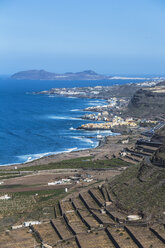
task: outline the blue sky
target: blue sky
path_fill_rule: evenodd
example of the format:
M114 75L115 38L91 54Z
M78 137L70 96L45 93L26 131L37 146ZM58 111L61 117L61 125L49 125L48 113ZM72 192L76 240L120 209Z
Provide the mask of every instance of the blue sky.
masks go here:
M0 74L10 74L21 70L36 69L43 69L55 72L81 71L87 69L91 69L101 73L105 73L110 75L139 74L165 74L165 0L0 0Z

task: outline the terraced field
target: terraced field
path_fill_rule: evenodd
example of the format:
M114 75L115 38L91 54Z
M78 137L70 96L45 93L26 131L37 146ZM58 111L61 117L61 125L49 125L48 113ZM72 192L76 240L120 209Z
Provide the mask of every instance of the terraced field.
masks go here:
M22 228L21 230L15 230L6 232L2 234L1 233L0 240L0 247L3 248L34 248L35 245L39 244L35 239L31 233L28 232L30 231L26 228Z
M58 218L54 220L51 220L51 222L54 228L58 234L61 240L66 240L72 238L73 234L72 233L66 224L66 223L63 217L59 218Z
M85 210L78 210L78 213L81 218L89 229L94 229L99 227L100 226L98 221L94 218L93 217L93 216L89 211Z
M64 201L63 199L59 204L60 212L55 219L51 219L48 223L44 222L41 224L32 226L18 230L14 230L0 237L0 244L3 244L2 248L30 248L34 247L39 248L39 247L46 248L125 248L161 248L165 247L165 226L157 224L150 228L146 225L144 219L133 223L128 221L125 214L115 208L114 203L110 201L110 197L108 192L108 188L95 187L95 188L79 194L78 197ZM111 203L107 207L107 202Z
M115 247L104 230L100 230L102 231L90 233L87 238L85 234L84 234L80 236L78 236L78 242L80 247L87 248L103 248L101 247L108 248L115 248Z
M42 242L47 244L51 246L52 246L57 243L60 239L57 233L52 226L51 223L44 223L41 225L35 225L34 228L35 232L37 232L41 238Z
M116 242L116 246L118 245L119 247L126 248L137 248L137 246L134 242L130 237L128 233L125 231L123 227L121 228L116 228L116 229L108 227L107 230L108 233L110 238L115 240L114 241Z
M73 234L83 233L86 232L87 229L85 225L81 220L77 213L75 212L69 212L71 213L66 213L65 216L66 221L68 225L72 230Z
M164 245L163 242L162 242L152 233L150 229L143 227L138 228L138 231L136 227L130 227L128 228L131 233L138 241L142 246L142 247L146 248L151 247L156 247L154 248L158 247L161 248L165 247L165 243Z
M90 209L99 209L99 208L98 204L94 201L90 194L86 192L84 192L79 195L79 196L82 201L87 208Z
M74 211L74 209L71 202L69 201L64 201L66 202L62 201L59 203L59 204L61 212L62 215L68 212Z

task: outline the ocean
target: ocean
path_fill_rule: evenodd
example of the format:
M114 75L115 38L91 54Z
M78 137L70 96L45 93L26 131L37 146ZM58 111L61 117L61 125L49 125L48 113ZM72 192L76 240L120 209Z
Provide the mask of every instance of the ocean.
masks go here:
M75 129L79 126L90 121L80 119L83 114L84 114L83 109L90 106L105 104L104 100L89 99L69 98L56 96L36 95L30 94L34 91L40 91L52 88L92 86L102 85L123 84L131 81L125 80L95 81L49 81L17 80L2 78L0 80L0 165L16 164L23 163L49 155L63 152L67 152L96 147L98 144L97 136L98 132L91 132ZM102 131L100 135L116 135L108 131ZM138 80L130 80L135 82Z

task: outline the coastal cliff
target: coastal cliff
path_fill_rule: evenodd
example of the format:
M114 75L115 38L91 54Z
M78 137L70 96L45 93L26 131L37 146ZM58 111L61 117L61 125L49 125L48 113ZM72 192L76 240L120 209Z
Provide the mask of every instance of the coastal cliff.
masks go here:
M165 87L154 87L156 88L141 89L136 92L132 98L128 106L128 111L132 116L141 117L145 117L145 118L149 116L150 117L155 116L159 117L164 114L165 106Z

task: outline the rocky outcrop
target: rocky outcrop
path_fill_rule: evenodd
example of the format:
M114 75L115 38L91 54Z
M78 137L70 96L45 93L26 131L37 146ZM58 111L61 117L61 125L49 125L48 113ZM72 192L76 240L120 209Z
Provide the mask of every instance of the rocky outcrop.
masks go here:
M152 160L151 160L153 164L158 166L160 167L164 167L165 169L165 146L160 147L158 150L157 150L152 158Z
M160 142L165 145L165 125L164 127L160 129L156 132L155 133L152 138L152 141L155 142Z
M162 143L162 146L157 150L152 158L152 160L151 160L153 164L158 166L163 167L165 168L165 125L164 127L157 131L152 138L152 140L157 142L158 141Z

